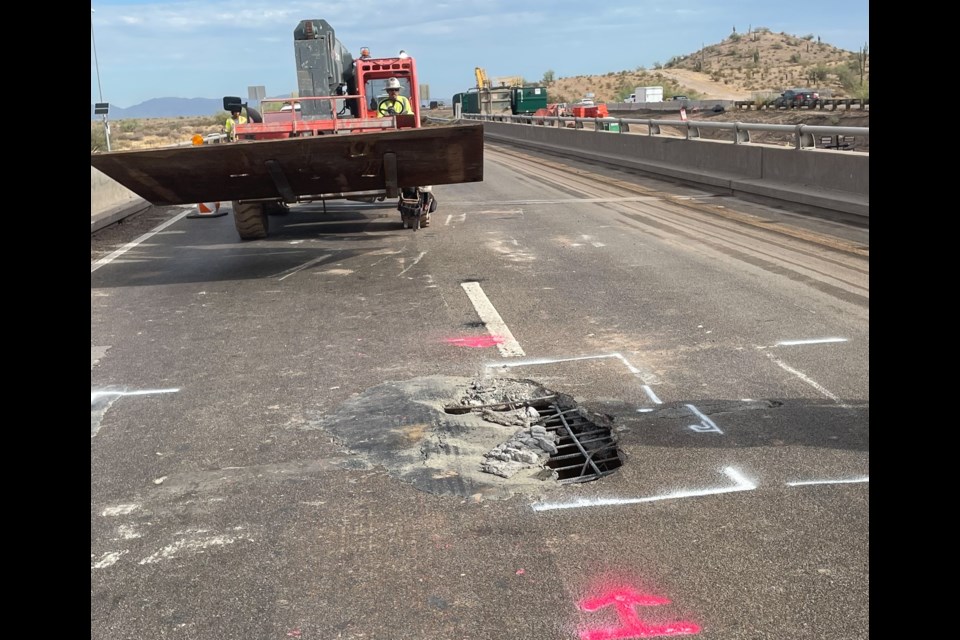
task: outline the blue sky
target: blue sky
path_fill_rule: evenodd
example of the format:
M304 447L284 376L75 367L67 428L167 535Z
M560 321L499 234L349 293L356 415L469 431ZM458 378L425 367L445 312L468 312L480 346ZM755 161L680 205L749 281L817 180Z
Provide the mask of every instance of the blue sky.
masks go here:
M855 52L869 43L868 0L805 0L793 3L774 0L641 0L593 2L586 0L542 0L536 3L499 0L453 0L445 3L410 0L341 1L334 3L251 0L219 1L100 0L91 4L91 102L104 101L125 109L155 97L220 98L225 95L248 96L247 87L264 85L268 97L286 96L297 90L292 31L302 19L325 19L333 28L339 41L355 55L366 45L374 56L395 54L403 49L416 59L420 83L429 85L430 99L449 101L453 94L475 86L474 67L482 67L490 78L521 75L528 81L540 81L546 71L553 71L557 78L647 68L721 41L733 32L746 33L749 28L763 27L801 37L811 34L832 45Z

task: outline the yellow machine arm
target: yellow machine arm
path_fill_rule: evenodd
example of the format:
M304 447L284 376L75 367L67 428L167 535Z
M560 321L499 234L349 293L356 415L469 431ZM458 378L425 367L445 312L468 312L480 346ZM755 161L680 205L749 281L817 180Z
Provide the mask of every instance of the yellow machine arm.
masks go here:
M490 82L484 69L479 67L475 67L475 74L477 82L477 86L479 89L490 88Z

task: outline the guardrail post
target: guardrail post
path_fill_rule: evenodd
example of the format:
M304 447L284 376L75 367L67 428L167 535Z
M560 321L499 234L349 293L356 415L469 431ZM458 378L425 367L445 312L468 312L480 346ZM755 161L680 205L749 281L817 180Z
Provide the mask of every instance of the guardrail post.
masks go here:
M742 123L738 122L734 122L734 144L749 143L750 141L750 135L749 130L740 128Z
M621 119L619 122L620 132L623 133L628 133L629 131L629 123L628 123Z
M801 124L796 126L796 135L795 148L800 149L815 148L815 140L813 134L804 132L805 125Z
M650 119L647 121L648 131L648 136L660 135L661 132L660 127L654 120Z

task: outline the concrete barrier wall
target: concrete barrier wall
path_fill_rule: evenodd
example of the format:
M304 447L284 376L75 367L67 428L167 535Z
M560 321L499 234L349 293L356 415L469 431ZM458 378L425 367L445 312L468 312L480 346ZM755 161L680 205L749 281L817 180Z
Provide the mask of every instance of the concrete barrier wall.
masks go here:
M753 144L735 144L731 142L597 131L546 126L534 126L484 121L485 138L568 154L577 154L584 158L623 166L672 179L721 189L735 195L770 198L863 216L869 216L869 154L818 149L799 150L780 146ZM91 206L94 231L138 210L148 207L149 203L91 166Z
M92 232L118 220L134 211L148 207L149 203L141 197L124 187L95 168L91 166L91 206Z
M732 142L620 133L558 127L488 122L484 123L485 137L495 141L570 154L578 154L587 159L615 164L690 183L722 188L735 195L751 195L782 200L862 216L869 216L869 155L843 151L803 149L747 143L738 145Z

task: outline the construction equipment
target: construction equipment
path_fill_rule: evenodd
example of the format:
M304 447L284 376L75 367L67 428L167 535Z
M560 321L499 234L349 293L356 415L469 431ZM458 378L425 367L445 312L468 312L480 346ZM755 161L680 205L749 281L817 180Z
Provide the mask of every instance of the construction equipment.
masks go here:
M374 58L365 47L356 59L344 48L325 19L302 20L293 32L299 94L295 99L263 99L259 106L277 102L296 103L297 108L260 112L232 95L223 98L225 112L238 105L246 110L248 123L236 125L236 142L227 144L197 144L191 146L91 154L91 165L156 206L232 201L236 229L242 241L268 237L269 215L287 213L290 204L342 199L372 202L395 199L404 227L418 228L429 224L429 215L437 206L429 186L483 181L483 127L481 123L431 124L421 123L419 88L415 59L407 54ZM397 113L385 89L391 79L397 80L414 113ZM420 212L416 226L410 223L414 210Z
M479 67L475 67L475 75L477 83L476 85L477 89L483 90L484 89L490 89L491 85L490 81L484 69Z
M492 83L484 68L475 67L476 87L454 95L452 104L460 106L460 113L467 114L502 115L508 113L513 115L532 114L538 109L547 106L546 86L524 83L523 76L506 76L496 78L496 82Z

